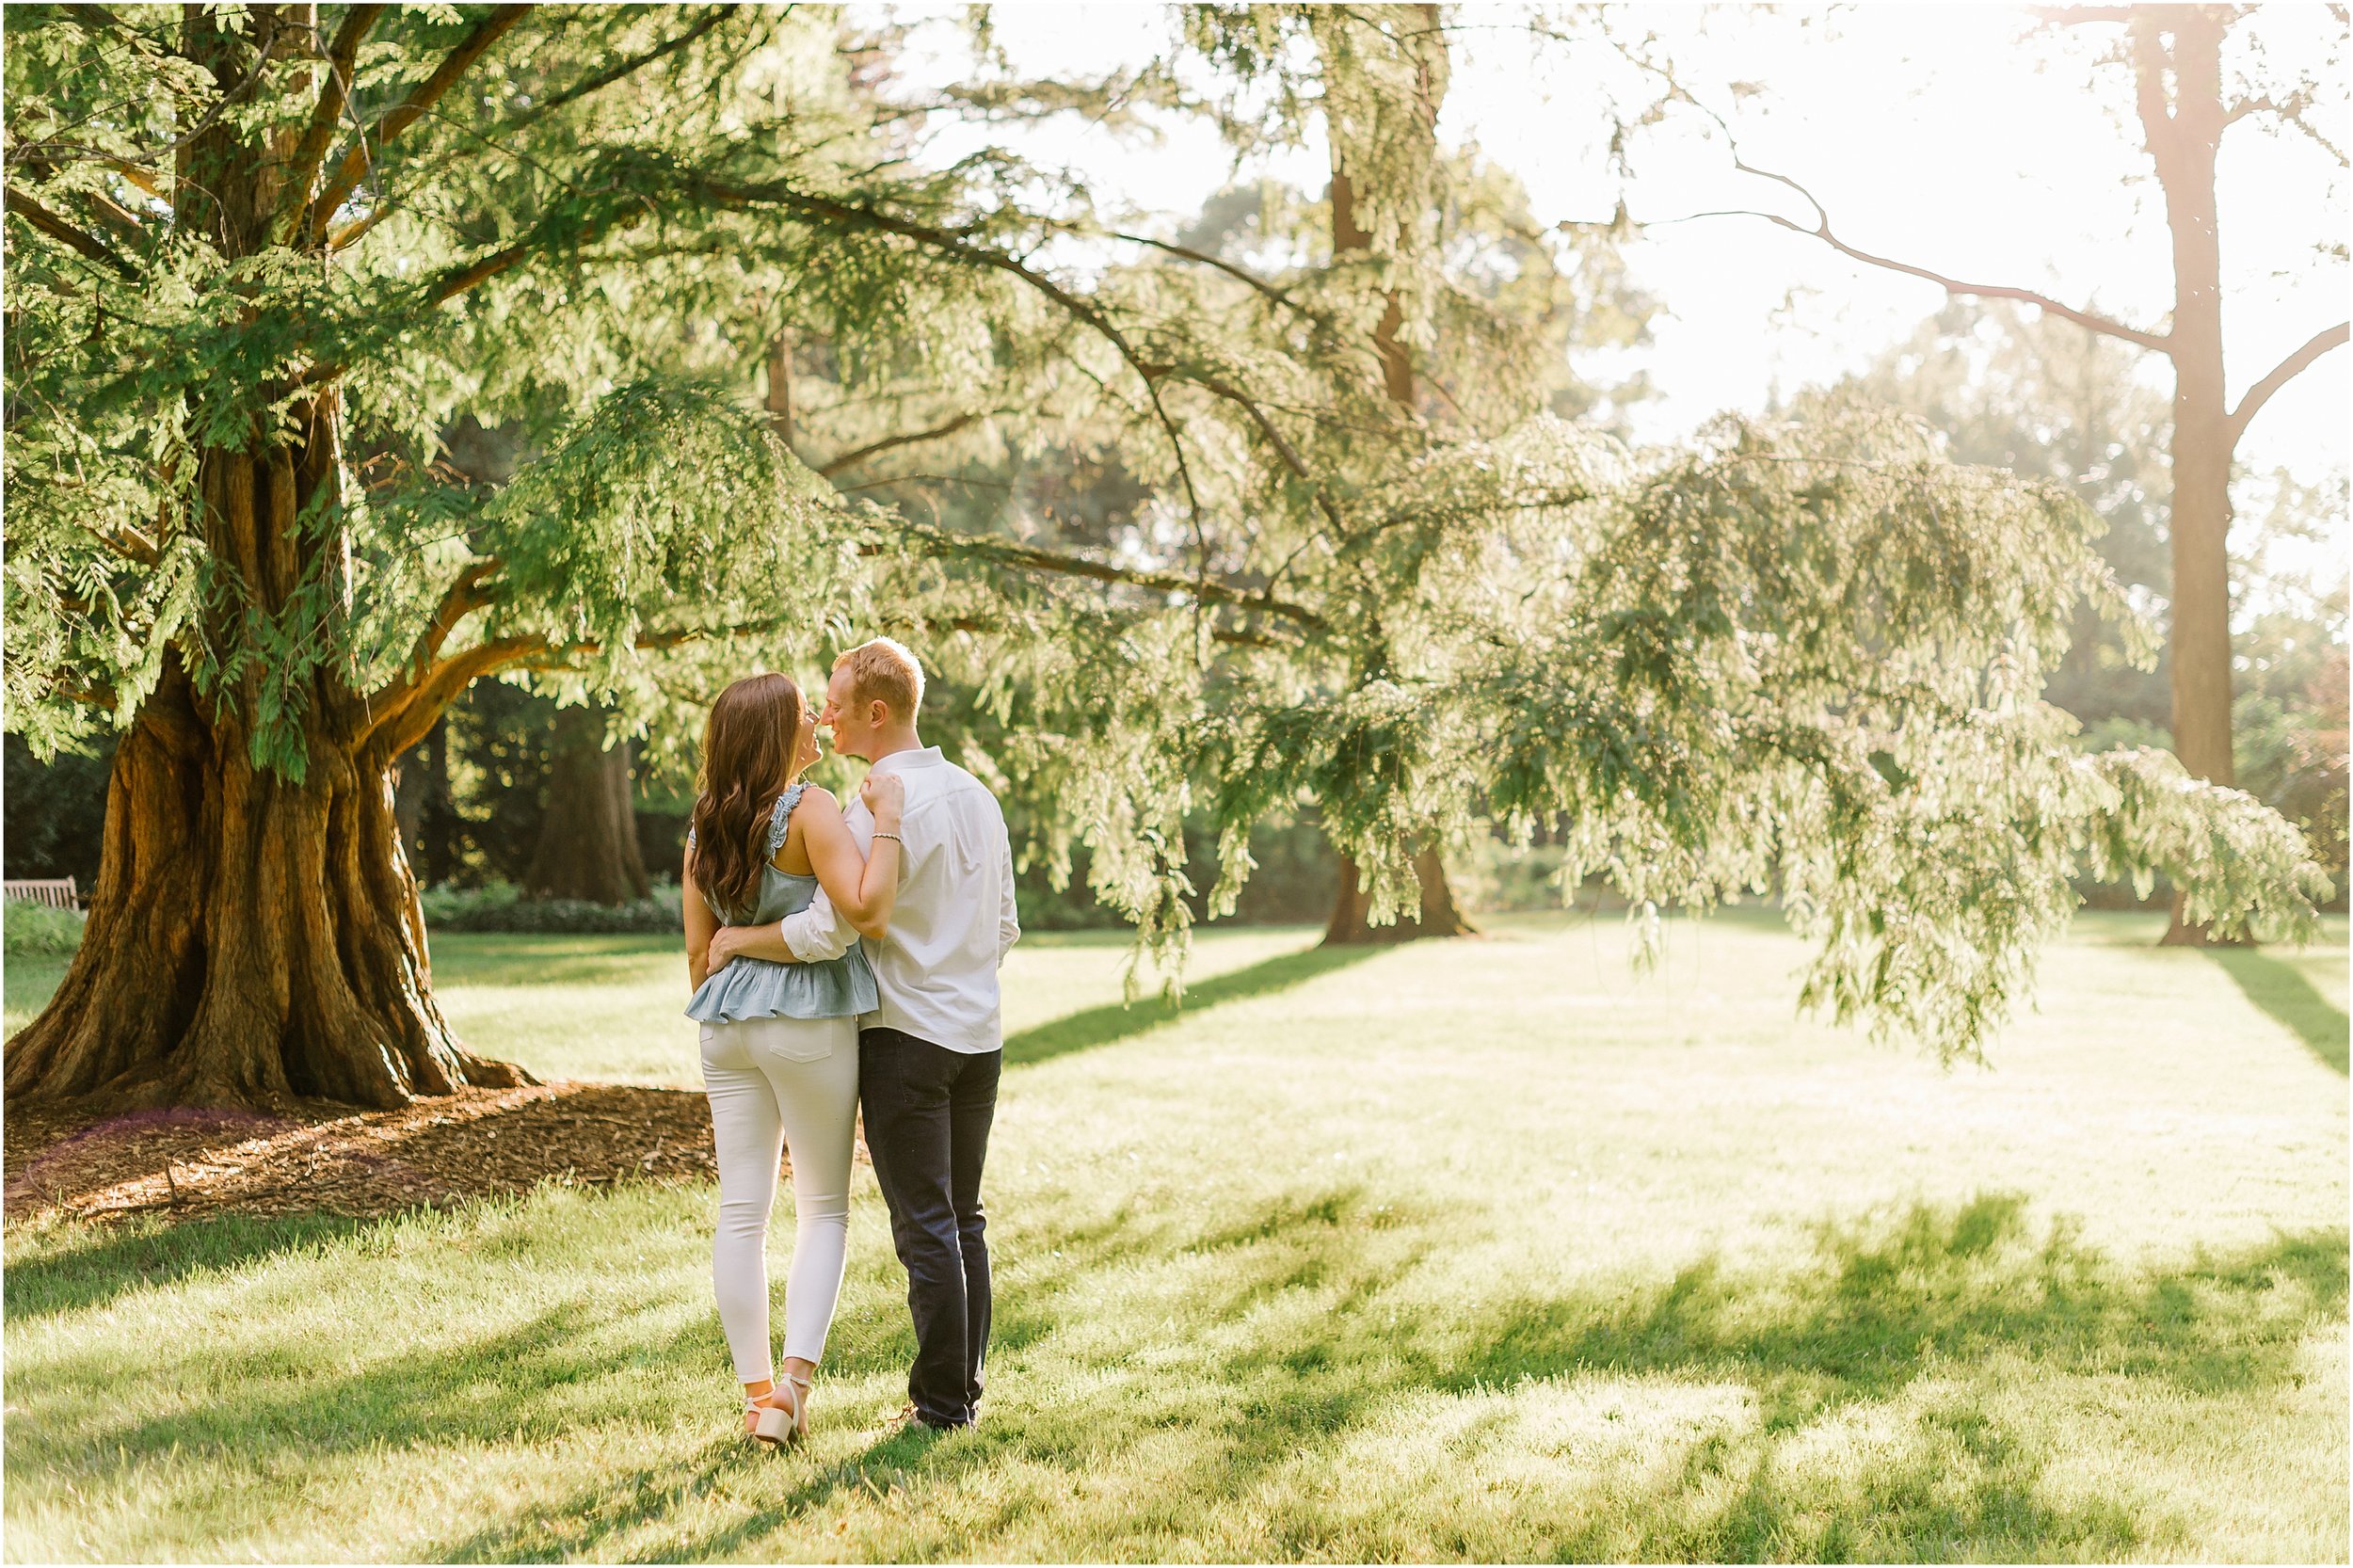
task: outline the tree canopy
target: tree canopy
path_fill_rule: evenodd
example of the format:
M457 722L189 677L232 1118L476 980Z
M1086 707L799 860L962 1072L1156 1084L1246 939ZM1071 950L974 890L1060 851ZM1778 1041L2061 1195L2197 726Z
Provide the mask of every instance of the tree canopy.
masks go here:
M1204 804L1222 832L1214 910L1248 877L1250 824L1310 796L1386 919L1414 898L1414 847L1491 823L1569 822L1574 873L1604 872L1644 911L1777 888L1818 947L1809 996L1962 1053L1980 1047L2068 906L2076 864L2167 872L2217 926L2305 930L2317 874L2279 817L2147 750L2078 757L2040 688L2080 605L2133 624L2092 545L2093 515L2056 486L1955 464L1920 424L1830 408L1800 423L1725 419L1685 452L1641 455L1558 413L1558 251L1502 232L1429 132L1433 7L1197 8L1186 46L1326 121L1356 192L1353 230L1247 263L1099 215L1082 187L995 146L949 162L930 155L926 125L1177 101L1165 70L1082 84L992 75L920 98L892 79L894 39L829 11L737 7L12 7L8 25L8 723L40 750L101 725L125 729L90 942L47 1014L9 1046L11 1089L252 1098L298 1091L379 1100L484 1078L434 1010L385 771L470 681L505 674L646 716L879 629L904 635L991 708L1008 739L977 766L1039 805L1048 857L1088 842L1093 887L1163 951L1185 940L1185 812ZM1108 548L1045 541L884 504L859 465L951 440L1112 455L1149 497ZM460 413L521 430L524 459L498 488L447 483L436 440ZM107 1024L106 954L136 953L163 999ZM758 397L780 341L816 345L825 373ZM1401 402L1384 379L1404 360L1441 398ZM290 888L284 928L232 929ZM369 907L406 930L352 936Z

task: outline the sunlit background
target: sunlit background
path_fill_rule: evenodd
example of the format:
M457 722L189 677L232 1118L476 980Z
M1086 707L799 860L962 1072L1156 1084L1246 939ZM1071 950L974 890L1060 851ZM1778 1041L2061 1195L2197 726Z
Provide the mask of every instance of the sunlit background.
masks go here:
M2023 7L1883 4L1836 10L1610 7L1609 26L1625 38L1654 34L1695 97L1726 117L1746 161L1806 184L1847 243L1961 280L2026 288L2150 328L2163 327L2172 275L2161 192L2141 142L2124 71L2099 61L2112 29L2045 28ZM1847 260L1817 240L1749 216L1692 216L1739 208L1809 217L1796 193L1735 169L1730 151L1701 114L1680 114L1636 140L1623 179L1607 155L1613 104L1594 95L1596 79L1630 112L1657 87L1600 40L1590 21L1561 20L1559 41L1532 38L1530 7L1471 5L1455 15L1453 74L1439 130L1449 145L1473 145L1521 179L1545 221L1607 221L1622 195L1641 232L1623 248L1634 280L1665 303L1646 344L1581 360L1579 371L1604 381L1646 369L1657 394L1623 410L1639 439L1670 441L1723 409L1759 410L1781 394L1862 370L1946 302L1939 286ZM2342 168L2313 142L2253 118L2226 136L2219 178L2227 364L2233 400L2316 328L2345 314L2345 269L2322 248L2343 247L2349 221ZM1268 177L1320 193L1330 169L1320 123L1307 126L1302 146L1241 165L1203 119L1145 114L1157 135L1116 135L1079 120L988 129L1041 164L1080 172L1104 209L1181 221L1223 184ZM1020 71L1095 76L1170 53L1176 23L1166 7L1109 4L1012 4L993 8L997 41ZM2353 356L2339 351L2291 382L2251 424L2238 456L2252 474L2284 468L2308 486L2345 471ZM909 77L929 86L974 69L956 8L873 8L918 27ZM2274 5L2249 30L2276 59L2322 58L2336 25L2325 7ZM2341 569L2348 540L2342 517L2335 536L2298 567ZM2151 386L2170 390L2169 366L2153 353L2141 367ZM950 131L932 145L942 160L969 149Z

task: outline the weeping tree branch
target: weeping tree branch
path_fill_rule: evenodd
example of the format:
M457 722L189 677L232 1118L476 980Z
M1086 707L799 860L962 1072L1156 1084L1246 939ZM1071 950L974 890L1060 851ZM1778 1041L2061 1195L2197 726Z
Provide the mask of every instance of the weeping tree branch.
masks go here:
M972 411L960 414L941 424L924 430L890 436L839 456L814 470L821 477L831 478L872 457L889 450L948 437L984 420L1015 413L1020 410L1001 408L984 411Z
M1742 157L1737 137L1722 116L1687 90L1670 69L1639 55L1620 40L1612 40L1613 47L1630 64L1662 81L1670 100L1686 104L1711 119L1724 139L1737 171L1778 184L1796 193L1811 208L1815 221L1811 227L1778 214L1753 209L1732 209L1692 214L1681 218L1636 224L1636 228L1651 228L1703 218L1737 216L1761 218L1790 232L1815 237L1853 261L1930 281L1954 296L2013 300L2028 304L2089 329L2169 355L2172 352L2169 335L2150 332L2065 303L2039 292L2006 285L1967 282L1921 266L1865 251L1836 236L1824 205L1806 186L1788 175L1753 166ZM2130 8L2073 8L2065 17L2044 12L2047 21L2125 20ZM1557 39L1561 36L1539 27L1539 35ZM1565 222L1562 229L1578 227Z
M1310 607L1276 598L1269 593L1195 575L1122 567L1000 538L955 534L934 526L909 521L903 532L933 555L983 560L1012 568L1191 596L1205 603L1257 611L1287 619L1319 634L1333 630L1330 620Z
M298 218L308 208L316 179L349 99L358 50L387 5L355 5L348 11L325 56L328 73L301 141L297 145L287 179L287 217Z
M1162 399L1160 385L1173 377L1241 406L1293 475L1313 485L1313 473L1257 402L1229 383L1144 360L1120 328L1097 306L1066 289L1017 258L975 242L968 234L776 184L744 185L681 171L683 191L730 210L777 209L803 221L895 234L973 265L1009 273L1112 344L1141 381L1176 464L1192 520L1201 583L1209 584L1203 510L1180 430ZM532 259L553 245L556 235L545 232L514 243L448 271L424 287L426 302L438 305ZM836 458L819 472L828 478L886 449L950 435L986 415L972 415L925 432L889 439ZM612 216L571 231L567 238L574 246L587 243L617 224L637 222L653 210L649 206L617 209ZM1276 291L1203 253L1147 240L1137 241L1219 266L1282 298ZM1337 528L1341 520L1326 491L1317 486L1318 504Z
M363 180L374 156L443 97L492 44L517 24L533 8L527 4L497 7L426 80L362 133L346 153L328 188L307 209L299 225L313 243L325 236L336 212Z
M1217 256L1180 245L1148 236L1123 232L1112 232L1109 237L1124 242L1154 248L1215 269L1245 284L1268 299L1292 310L1309 313L1284 290Z
M1928 268L1868 252L1836 236L1819 201L1790 177L1750 166L1736 155L1733 163L1737 170L1787 185L1814 206L1817 222L1811 227L1778 214L1753 209L1729 209L1689 215L1686 217L1635 225L1645 229L1701 218L1737 216L1761 218L1785 230L1819 239L1834 250L1863 264L1930 281L1954 296L2013 300L2028 304L2089 329L2162 353L2171 353L2170 335L2150 332L2068 304L2036 291L2006 285L1967 282Z
M793 189L781 182L760 185L743 185L688 174L685 189L726 208L772 207L811 222L889 233L907 238L964 263L1007 273L1031 287L1101 336L1142 380L1155 417L1168 442L1187 501L1200 571L1208 571L1208 552L1202 505L1179 427L1166 408L1158 384L1163 370L1145 361L1117 325L1099 307L1077 296L1016 257L975 242L968 234L907 219L873 209Z
M1346 531L1337 506L1260 405L1239 389L1217 377L1179 372L1179 377L1243 408L1292 474L1313 488L1315 500L1335 530Z
M124 208L101 191L84 190L77 193L94 214L113 232L136 242L144 240L150 232L147 224L137 216ZM26 171L38 178L45 179L56 173L56 166L43 159L29 157L22 161Z
M736 13L735 5L713 6L702 21L662 43L616 64L500 123L489 135L495 136L520 129L552 112L608 87L691 44Z
M590 244L616 228L631 229L650 216L650 210L641 204L618 208L579 226L557 230L549 228L474 260L453 267L424 286L424 302L428 307L440 305L565 243L574 248Z

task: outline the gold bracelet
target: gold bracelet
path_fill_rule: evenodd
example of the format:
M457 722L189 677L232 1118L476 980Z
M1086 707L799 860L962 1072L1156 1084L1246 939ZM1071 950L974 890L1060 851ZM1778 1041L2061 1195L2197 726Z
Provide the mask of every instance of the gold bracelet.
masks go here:
M898 833L877 831L872 835L872 840L880 840L887 839L896 841L901 842L904 848L904 840Z

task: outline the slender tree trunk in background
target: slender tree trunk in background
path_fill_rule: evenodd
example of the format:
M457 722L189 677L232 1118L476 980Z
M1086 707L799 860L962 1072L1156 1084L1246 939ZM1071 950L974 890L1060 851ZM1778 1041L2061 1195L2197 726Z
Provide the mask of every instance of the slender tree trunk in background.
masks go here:
M330 663L311 669L279 707L298 716L297 767L273 772L253 762L251 715L264 711L264 682L280 678L254 661L219 702L198 692L176 647L111 765L101 867L82 943L49 1005L7 1045L5 1084L10 1097L126 1105L283 1105L301 1096L386 1108L468 1086L531 1082L520 1069L466 1052L433 1001L423 919L394 809L393 743L370 728L365 705ZM296 387L260 388L248 427L194 454L197 507L190 520L259 613L279 616L295 594L347 569L340 395L331 388L292 400L282 423L270 409ZM280 128L253 144L233 115L191 136L176 152L177 222L234 260L264 248L299 125ZM247 39L277 57L307 53L315 18L311 8L253 6L231 33L217 15L195 7L183 13L182 53L224 82L245 76ZM234 621L203 629L217 647L238 645Z
M2226 120L2220 57L2226 18L2202 7L2170 7L2134 22L2133 40L2139 114L2166 199L2176 289L2169 354L2175 371L2169 536L2172 567L2169 640L2173 750L2190 775L2225 786L2233 784L2233 678L2227 541L2233 512L2229 488L2236 438L2226 399L2216 180L2217 154ZM2165 945L2206 945L2208 931L2185 920L2182 894L2176 893ZM2169 59L2160 33L2173 38Z
M526 890L536 897L569 898L615 905L649 896L649 886L638 841L632 800L629 749L626 742L605 748L605 714L596 708L569 708L560 712L545 816L525 880Z
M792 450L793 438L791 383L792 343L789 331L779 329L770 342L766 360L764 405L771 427L788 451Z
M2223 133L2237 119L2266 113L2283 121L2310 109L2299 92L2278 104L2268 95L2238 98L2250 88L2226 86L2222 64L2226 34L2242 7L2146 3L2132 7L2061 7L2043 11L2050 20L2067 24L2123 24L2139 121L2165 196L2175 278L2175 300L2168 331L2153 333L2019 287L1961 282L1907 263L1871 254L1833 236L1828 214L1809 192L1819 224L1815 230L1777 216L1771 221L1818 237L1853 260L1938 280L1952 296L2017 297L2096 331L2167 356L2177 376L2169 455L2173 481L2169 530L2172 572L2169 637L2173 750L2189 774L2227 787L2234 782L2228 536L2233 514L2229 487L2237 442L2262 404L2322 356L2353 341L2353 322L2322 329L2249 388L2234 409L2225 399L2217 173ZM2206 945L2209 933L2185 921L2183 898L2176 893L2165 945Z
M1391 925L1376 926L1369 922L1370 902L1353 858L1340 854L1337 896L1325 934L1325 945L1401 943L1422 937L1469 935L1475 930L1457 909L1441 856L1433 845L1419 848L1413 862L1421 891L1419 911L1403 913ZM1418 395L1410 352L1401 340L1402 308L1392 292L1372 334L1386 396L1409 420L1417 407ZM1336 258L1369 252L1372 236L1358 218L1356 187L1334 142L1331 191L1331 216ZM1435 66L1421 72L1421 104L1431 140L1446 84L1446 51L1435 5L1416 7L1428 29L1417 51Z

